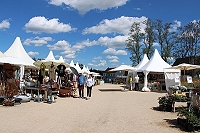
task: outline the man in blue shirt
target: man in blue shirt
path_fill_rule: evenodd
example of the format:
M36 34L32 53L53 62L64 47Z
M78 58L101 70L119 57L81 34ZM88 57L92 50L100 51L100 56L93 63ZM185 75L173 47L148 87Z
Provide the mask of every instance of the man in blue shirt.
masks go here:
M84 98L84 87L86 80L85 76L83 75L81 71L79 73L78 82L79 96L79 98Z

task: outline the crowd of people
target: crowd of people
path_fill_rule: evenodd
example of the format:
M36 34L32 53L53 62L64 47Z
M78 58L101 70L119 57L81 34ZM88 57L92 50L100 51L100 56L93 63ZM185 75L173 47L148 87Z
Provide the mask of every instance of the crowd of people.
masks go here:
M91 98L92 94L92 89L95 84L95 80L92 74L88 74L86 75L81 72L83 71L80 71L76 74L70 71L70 72L66 70L66 66L62 64L56 66L52 63L51 65L47 66L46 65L42 63L40 66L40 70L37 72L38 74L35 79L36 79L37 83L38 88L41 85L47 84L51 82L51 84L55 83L59 86L61 86L57 88L64 87L78 88L78 97L81 98L85 99L87 100ZM28 78L29 80L32 75L33 77L33 71L30 71L30 75ZM84 90L86 87L86 97L84 94ZM48 67L48 71L44 70ZM27 73L29 73L28 71Z

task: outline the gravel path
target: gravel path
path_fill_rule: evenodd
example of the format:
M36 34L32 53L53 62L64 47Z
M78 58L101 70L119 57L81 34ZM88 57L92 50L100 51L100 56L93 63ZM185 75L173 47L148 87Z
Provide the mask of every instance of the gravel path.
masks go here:
M157 110L152 109L158 106L158 102L157 98L166 94L165 93L149 92L124 91L122 85L105 84L93 87L92 98L88 100L81 99L77 98L58 98L55 103L51 104L34 102L24 103L11 107L0 106L0 119L1 117L0 132L3 133L61 133L151 133L168 133L170 132L175 133L179 133L186 132L176 126L177 113L156 111Z

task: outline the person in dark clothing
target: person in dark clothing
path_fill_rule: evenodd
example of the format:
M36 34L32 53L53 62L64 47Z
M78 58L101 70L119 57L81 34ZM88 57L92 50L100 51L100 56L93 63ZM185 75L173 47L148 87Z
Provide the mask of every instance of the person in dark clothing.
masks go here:
M43 84L43 78L44 78L41 72L41 68L39 71L38 80L40 84Z
M57 82L57 83L62 84L61 82L63 82L60 80L62 79L60 78L65 76L65 68L66 70L65 64L64 66L61 62L61 64L57 66L56 72L58 73Z
M78 83L79 94L79 98L84 98L84 87L86 80L85 76L81 73L83 72L79 72Z

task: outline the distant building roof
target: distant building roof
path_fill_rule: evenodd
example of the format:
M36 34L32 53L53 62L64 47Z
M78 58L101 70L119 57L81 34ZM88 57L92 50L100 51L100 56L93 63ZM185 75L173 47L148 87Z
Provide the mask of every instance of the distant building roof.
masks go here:
M175 62L174 61L173 66L178 65L182 63L194 64L195 65L200 65L200 57L199 56L197 57L189 57L181 58L177 58Z
M115 68L109 68L109 67L104 71L106 72L110 72L112 71L108 71Z

